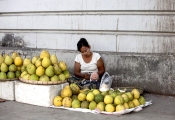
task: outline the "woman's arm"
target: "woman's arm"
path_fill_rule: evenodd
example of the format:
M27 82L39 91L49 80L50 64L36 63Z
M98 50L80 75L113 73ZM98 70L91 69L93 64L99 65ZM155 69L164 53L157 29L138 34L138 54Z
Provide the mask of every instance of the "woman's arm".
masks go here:
M103 60L100 56L100 58L97 62L97 65L99 78L101 78L105 71L105 68Z

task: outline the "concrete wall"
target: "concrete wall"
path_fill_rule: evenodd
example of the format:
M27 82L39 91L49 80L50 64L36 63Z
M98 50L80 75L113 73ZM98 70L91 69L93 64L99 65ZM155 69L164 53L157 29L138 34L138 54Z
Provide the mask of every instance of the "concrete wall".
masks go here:
M68 65L68 69L73 73L73 66L75 55L78 54L76 47L76 43L81 37L85 37L91 45L93 51L99 52L102 56L105 62L106 69L111 75L115 74L115 79L112 86L136 86L143 87L146 92L170 95L175 95L175 90L174 59L175 47L174 49L175 42L174 38L175 28L174 29L175 21L175 0L107 0L90 0L86 1L82 0L41 0L32 0L28 1L22 0L0 0L0 38L3 38L7 34L14 34L14 37L19 37L25 42L24 47L1 47L1 51L10 52L15 50L27 54L28 58L38 54L43 49L48 49L52 54L56 54L60 60L64 60Z

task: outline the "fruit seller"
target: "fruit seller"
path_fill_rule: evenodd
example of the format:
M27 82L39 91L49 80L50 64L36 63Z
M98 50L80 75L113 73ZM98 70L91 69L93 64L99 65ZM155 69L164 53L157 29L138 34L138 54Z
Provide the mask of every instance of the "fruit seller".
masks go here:
M105 71L104 63L99 53L93 52L91 50L91 46L90 46L85 38L81 38L78 42L77 44L77 48L78 50L81 54L76 55L75 59L74 68L74 73L75 77L83 79L82 83L81 81L80 84L81 86L89 84L95 83L96 87L94 88L99 88L101 78Z

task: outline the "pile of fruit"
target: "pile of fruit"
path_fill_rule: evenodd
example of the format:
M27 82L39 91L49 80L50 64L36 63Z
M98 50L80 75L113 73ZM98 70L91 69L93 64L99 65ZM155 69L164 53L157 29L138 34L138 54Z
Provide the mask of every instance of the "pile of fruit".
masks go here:
M23 62L21 61L23 61L22 58L18 53L14 52L10 55L11 54L5 54L4 56L0 55L0 79L3 80L10 79L19 78L21 74L21 66Z
M20 80L21 78L25 80L41 81L45 82L52 81L64 81L70 77L70 74L68 70L67 71L67 66L65 62L61 61L58 61L58 59L56 55L50 55L50 53L48 51L44 50L40 53L40 56L34 56L32 59L26 58L23 60L23 65L21 67L21 71Z
M60 95L56 96L53 101L53 105L58 107L61 106L69 108L84 108L92 110L97 109L101 111L112 112L118 112L127 109L133 108L145 104L145 99L142 95L141 97L139 90L135 88L130 92L121 92L118 90L110 90L103 92L102 92L98 89L84 89L80 90L80 89L76 84L72 83L72 84L65 86L61 91Z

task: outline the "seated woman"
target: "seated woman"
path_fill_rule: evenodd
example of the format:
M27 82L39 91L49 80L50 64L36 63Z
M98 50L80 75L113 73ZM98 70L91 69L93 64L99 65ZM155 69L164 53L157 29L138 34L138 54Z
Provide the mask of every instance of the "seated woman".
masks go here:
M81 38L78 42L77 44L77 48L80 53L81 51L81 54L76 55L74 66L74 75L79 78L84 78L82 79L89 80L91 82L96 82L100 83L101 78L105 71L104 63L99 53L93 52L91 50L91 46L90 46L85 38ZM96 88L100 87L99 86L99 83L98 86Z

